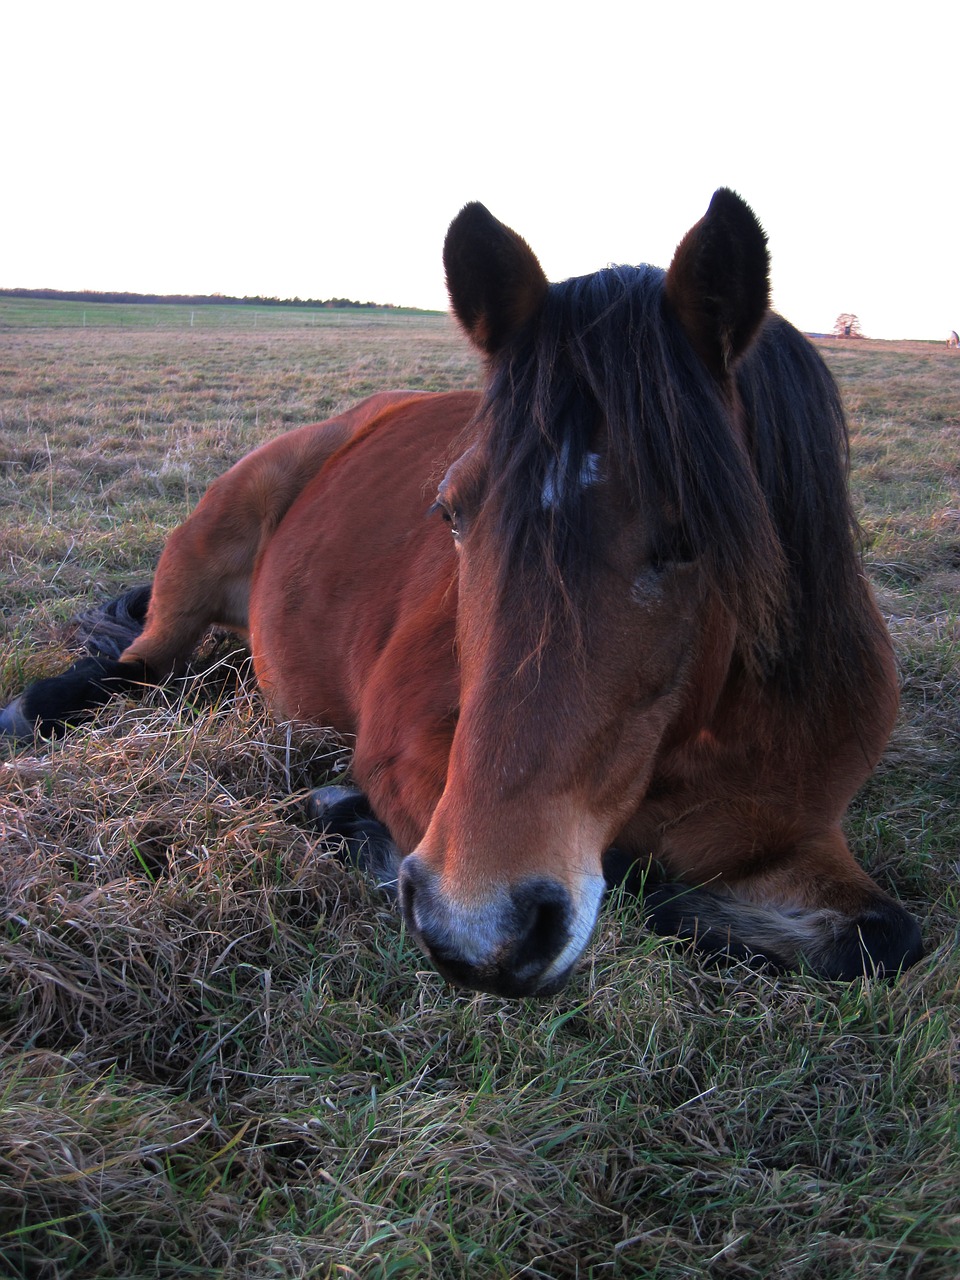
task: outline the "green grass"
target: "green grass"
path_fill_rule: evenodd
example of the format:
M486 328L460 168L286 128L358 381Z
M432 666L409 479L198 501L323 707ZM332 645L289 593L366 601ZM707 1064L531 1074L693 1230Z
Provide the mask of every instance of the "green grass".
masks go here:
M824 343L851 410L854 488L872 573L896 643L904 684L903 714L885 761L851 810L850 836L866 866L921 917L928 956L897 983L843 985L709 965L648 935L629 899L606 910L583 967L558 997L513 1002L452 991L409 943L396 915L304 828L300 810L308 786L343 770L347 753L319 731L289 731L266 715L239 651L211 644L191 678L138 704L115 705L62 742L0 759L0 1275L44 1280L182 1277L364 1277L730 1278L955 1280L960 1271L960 1109L957 1096L960 600L960 358L925 344ZM260 330L10 328L0 350L0 699L67 660L72 613L149 575L164 539L214 476L260 440L391 384L439 389L477 383L478 367L445 317L414 317L361 326Z
M216 329L266 331L305 327L338 328L396 327L405 323L444 322L445 318L439 313L422 312L415 309L387 307L337 308L247 304L239 305L198 304L77 302L61 299L34 299L0 296L0 330L67 328L178 329Z

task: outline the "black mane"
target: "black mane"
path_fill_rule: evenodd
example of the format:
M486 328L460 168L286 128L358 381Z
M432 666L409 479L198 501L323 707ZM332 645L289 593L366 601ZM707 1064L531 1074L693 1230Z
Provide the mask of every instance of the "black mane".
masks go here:
M550 286L541 311L493 362L481 416L481 447L487 459L490 490L501 524L505 577L521 561L542 566L546 608L555 610L589 569L598 549L592 544L589 505L579 477L602 428L606 463L617 470L641 506L650 529L652 561L698 560L707 582L737 618L741 658L809 695L811 675L824 694L862 660L865 607L854 521L846 488L847 435L837 387L813 347L786 322L771 314L736 373L745 415L745 445L720 387L702 364L664 301L664 272L653 267L617 267ZM554 501L543 502L546 487Z
M889 650L889 638L871 602L862 562L860 532L849 493L849 436L840 393L833 377L812 343L781 317L770 314L756 342L737 370L737 387L744 408L750 451L785 560L787 597L780 629L778 678L792 694L815 699L819 690L826 701L838 687L854 706L876 686L878 651Z

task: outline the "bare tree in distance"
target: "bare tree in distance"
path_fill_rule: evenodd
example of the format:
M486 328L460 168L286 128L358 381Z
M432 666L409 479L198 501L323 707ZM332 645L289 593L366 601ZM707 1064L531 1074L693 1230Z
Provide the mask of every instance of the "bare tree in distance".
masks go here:
M864 336L859 319L854 313L841 313L834 322L833 331L833 336L840 338L853 338L862 339Z

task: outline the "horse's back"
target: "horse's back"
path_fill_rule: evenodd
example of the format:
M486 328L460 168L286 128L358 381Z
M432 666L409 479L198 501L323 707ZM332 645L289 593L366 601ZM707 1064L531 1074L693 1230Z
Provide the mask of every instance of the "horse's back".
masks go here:
M389 391L375 394L332 419L298 428L267 441L241 459L211 484L190 517L170 535L158 565L144 631L123 654L123 660L161 679L184 663L206 630L215 626L247 634L250 585L257 561L297 496L333 455L378 416L396 404L423 398L418 392Z
M424 398L423 393L391 390L374 394L332 418L288 431L263 443L242 458L212 484L191 518L194 522L209 509L208 521L211 525L247 519L263 523L267 532L272 532L303 489L335 453L381 414L395 405Z

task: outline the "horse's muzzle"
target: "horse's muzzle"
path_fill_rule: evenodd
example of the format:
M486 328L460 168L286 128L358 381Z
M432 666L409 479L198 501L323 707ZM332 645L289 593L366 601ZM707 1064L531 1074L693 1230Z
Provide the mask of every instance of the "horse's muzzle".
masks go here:
M563 985L592 928L596 912L594 903L586 929L578 925L576 907L567 889L559 882L546 877L528 878L513 886L499 886L493 894L479 902L460 903L441 892L439 876L415 853L402 861L399 876L399 897L404 918L419 945L442 974L457 985L509 997L551 994Z

